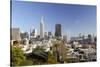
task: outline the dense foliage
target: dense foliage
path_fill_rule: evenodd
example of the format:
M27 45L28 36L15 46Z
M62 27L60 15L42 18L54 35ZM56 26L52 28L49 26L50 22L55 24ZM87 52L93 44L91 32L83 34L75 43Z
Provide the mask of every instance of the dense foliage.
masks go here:
M50 64L56 64L57 63L56 59L52 53L48 52L48 58L47 63Z
M32 65L32 61L31 60L27 60L22 50L20 50L22 49L17 46L11 46L11 66L15 66L24 65Z

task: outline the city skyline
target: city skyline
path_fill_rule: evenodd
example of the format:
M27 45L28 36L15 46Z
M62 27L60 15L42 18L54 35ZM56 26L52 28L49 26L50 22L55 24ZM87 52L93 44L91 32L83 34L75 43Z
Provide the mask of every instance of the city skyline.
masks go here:
M94 33L96 36L96 6L83 5L79 5L63 4L58 4L48 3L32 2L16 1L12 1L12 27L19 27L22 31L26 31L29 32L31 27L35 27L33 28L37 29L37 30L39 34L40 27L41 17L44 16L44 23L45 29L44 29L45 31L43 32L48 32L50 31L54 33L55 33L55 24L61 24L62 26L62 34L67 35L67 33L70 33L71 37L72 36L76 34L78 35L80 33L84 34L85 32L85 34Z

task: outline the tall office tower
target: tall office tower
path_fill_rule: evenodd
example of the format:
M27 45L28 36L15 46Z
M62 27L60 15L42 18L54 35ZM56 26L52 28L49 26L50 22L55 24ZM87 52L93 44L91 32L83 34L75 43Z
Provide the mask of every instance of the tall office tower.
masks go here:
M48 37L52 37L53 36L51 32L48 32Z
M53 34L50 32L48 32L48 36L51 36Z
M56 37L60 37L61 35L61 24L56 24L55 27L55 35Z
M20 33L21 40L22 39L26 38L29 39L29 35L28 32L22 32L24 33Z
M92 37L91 42L94 43L95 37L93 33Z
M42 15L40 25L40 38L44 38L44 17Z
M32 37L36 37L37 35L37 31L34 27L31 31L30 36Z
M30 27L29 36L29 40L31 37L31 29Z
M33 38L37 36L37 29L36 29L32 26L30 29L30 38Z
M67 42L67 36L65 35L63 35L63 38L64 42L68 43Z
M11 28L11 40L18 41L22 40L21 39L20 34L20 28Z
M47 38L48 37L48 33L46 32L44 32L44 38Z
M80 32L79 35L80 39L82 36Z
M36 38L37 34L37 29L34 29L34 35Z

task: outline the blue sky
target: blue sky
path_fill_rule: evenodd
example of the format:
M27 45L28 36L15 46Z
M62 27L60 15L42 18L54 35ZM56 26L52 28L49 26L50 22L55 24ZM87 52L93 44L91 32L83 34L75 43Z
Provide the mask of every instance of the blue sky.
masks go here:
M17 1L13 1L12 4L12 27L18 27L22 30L20 31L25 31L29 32L30 28L33 27L37 29L39 33L39 27L42 15L43 17L44 15L45 32L50 31L54 33L55 31L55 24L60 23L62 26L62 34L67 35L65 34L70 33L71 36L78 35L80 33L85 34L92 33L96 34L96 6L86 5L76 5L66 4L62 4L46 3L33 2Z

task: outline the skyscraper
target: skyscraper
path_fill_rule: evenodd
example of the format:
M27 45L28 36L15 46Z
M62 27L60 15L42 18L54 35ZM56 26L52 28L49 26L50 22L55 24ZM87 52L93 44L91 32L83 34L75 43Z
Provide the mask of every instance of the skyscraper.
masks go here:
M40 25L40 38L44 38L44 17L42 15Z
M55 35L56 37L60 37L61 35L61 24L56 24L55 27Z
M32 37L36 37L37 35L37 30L33 27L34 28L30 29L30 36Z
M29 35L28 32L22 32L24 33L20 33L20 34L21 39L25 39L23 38L29 39Z
M52 35L53 37L52 32L48 32L48 37L52 37Z
M63 38L64 42L68 43L67 42L67 36L65 35L63 35Z

